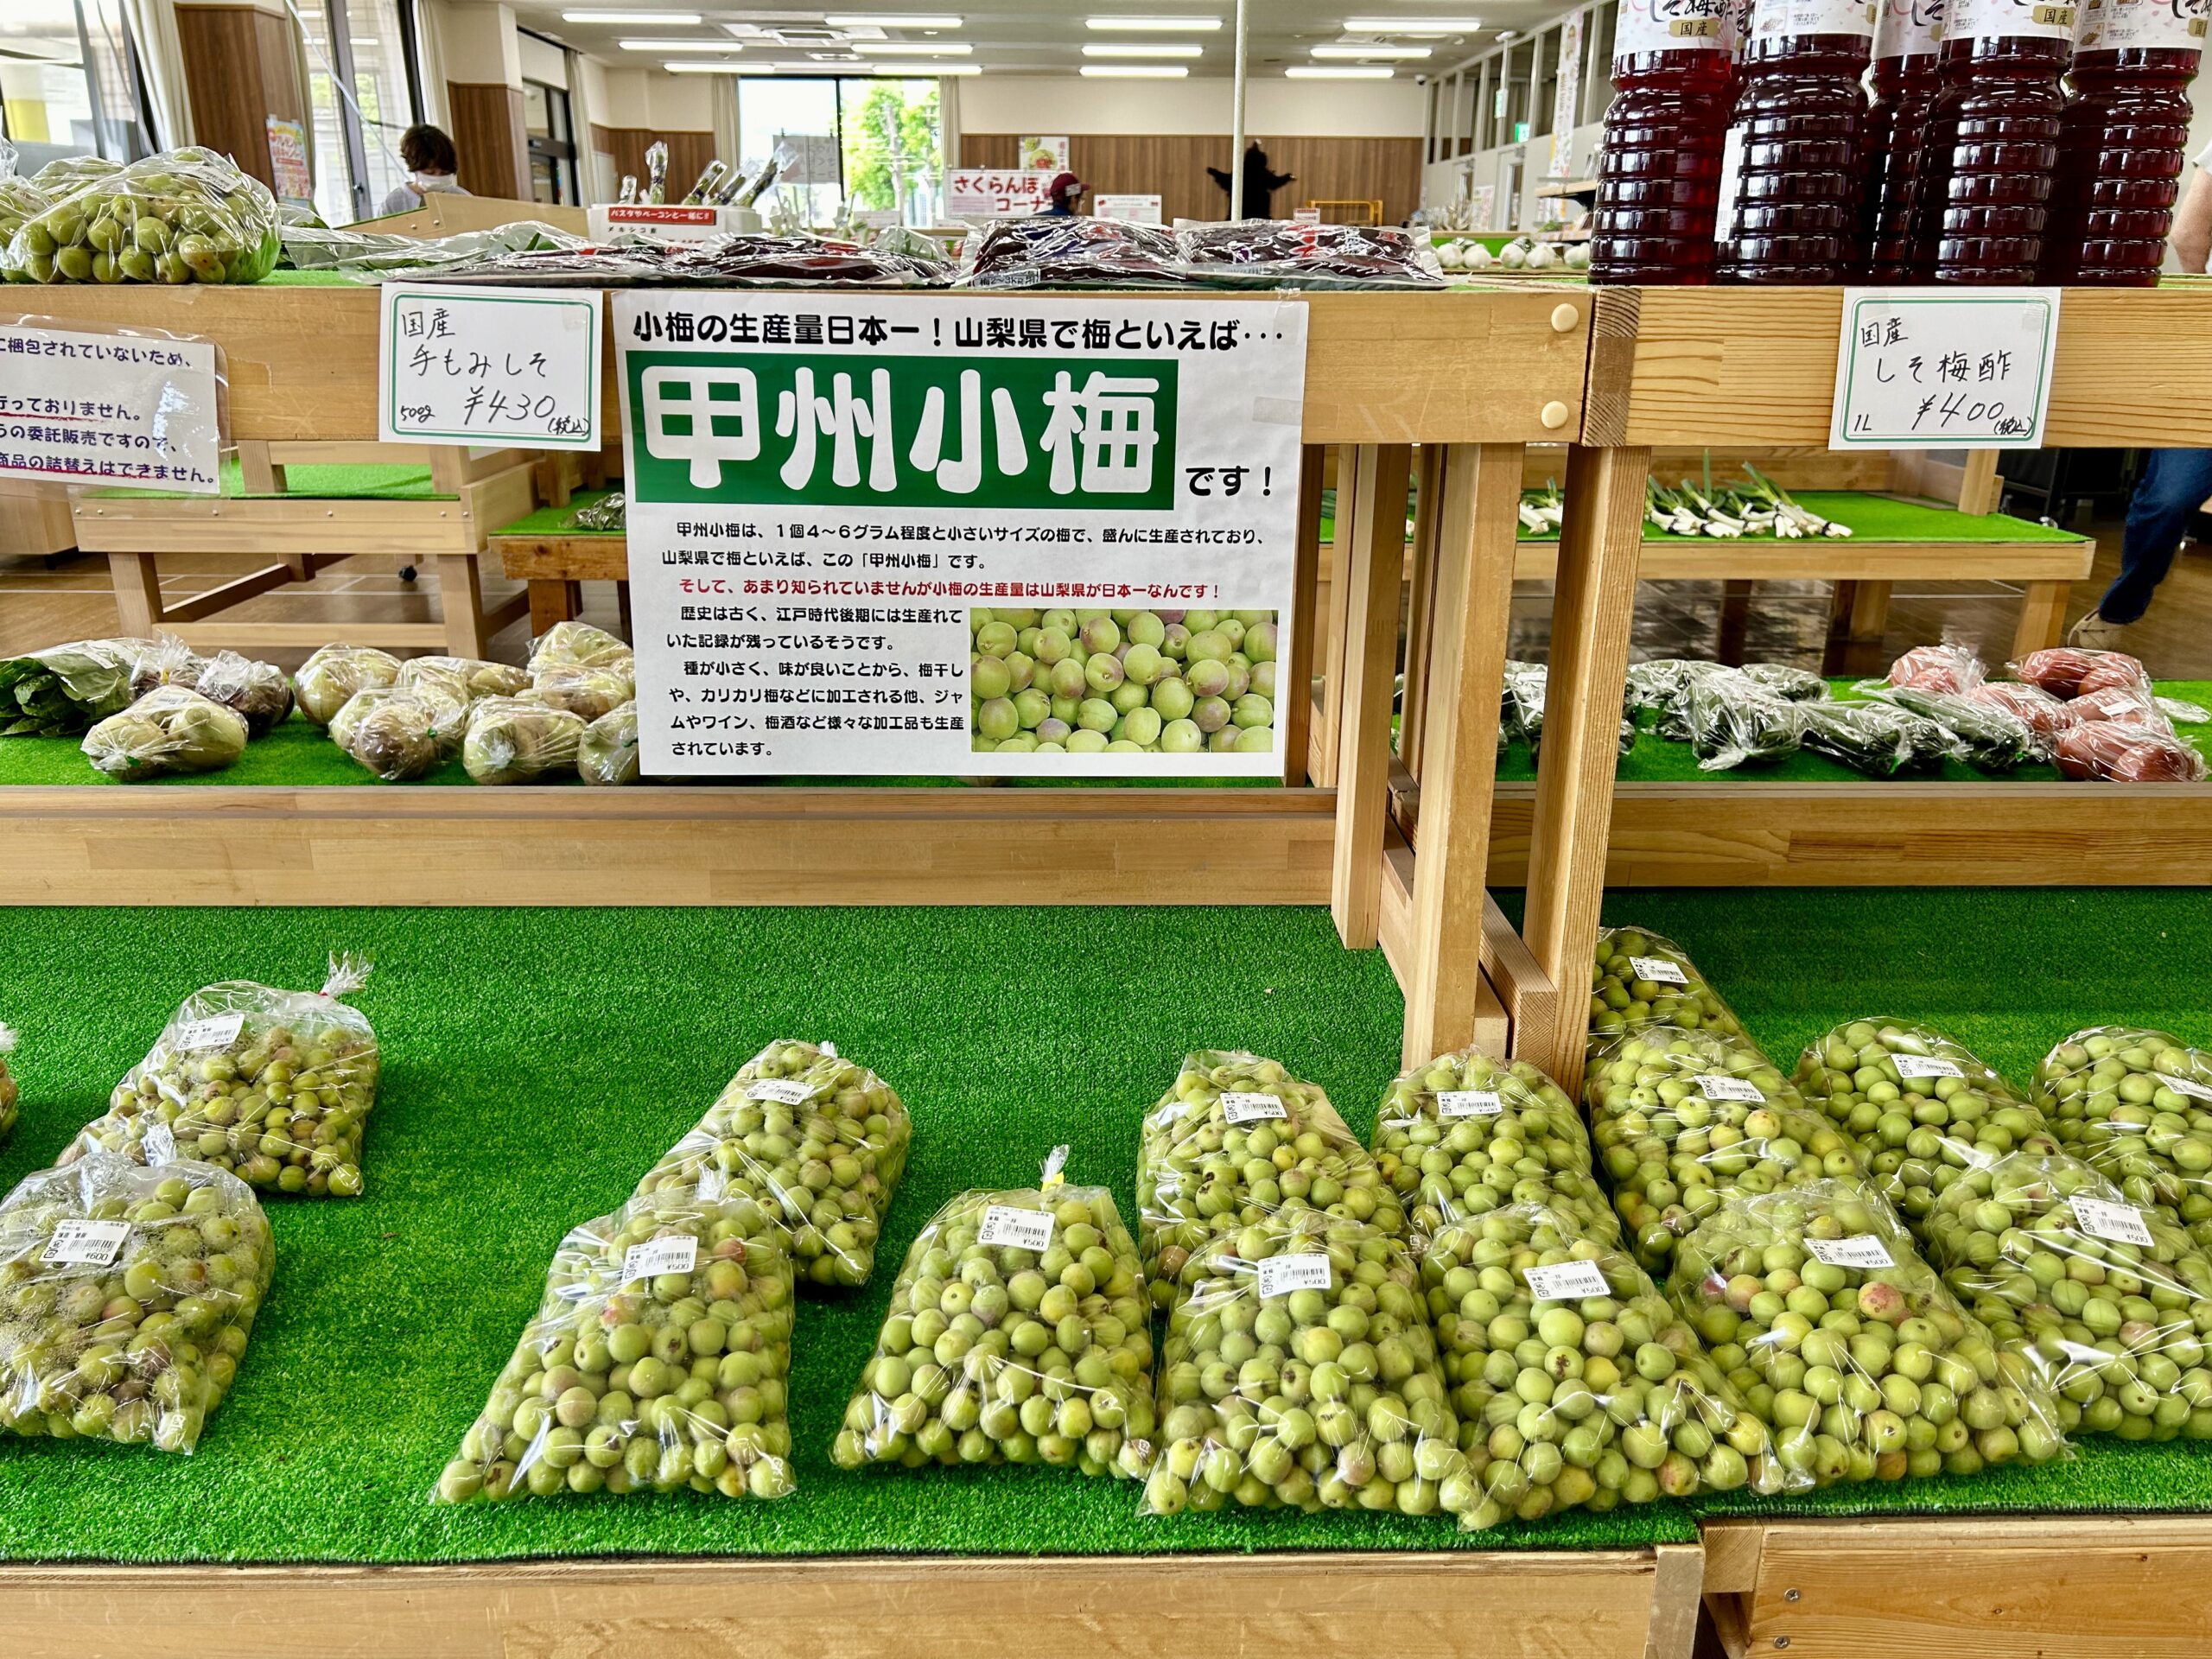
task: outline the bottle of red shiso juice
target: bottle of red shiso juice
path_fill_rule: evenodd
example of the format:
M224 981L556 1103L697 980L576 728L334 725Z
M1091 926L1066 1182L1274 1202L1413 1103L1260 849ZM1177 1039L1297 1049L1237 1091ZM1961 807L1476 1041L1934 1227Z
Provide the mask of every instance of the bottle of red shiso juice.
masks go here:
M1878 283L1906 281L1911 255L1910 225L1914 182L1931 108L1939 86L1938 46L1945 0L1885 0L1874 39L1866 143L1865 228L1870 278Z
M1592 218L1590 276L1594 283L1667 285L1705 283L1710 280L1723 141L1731 108L1737 21L1735 0L1619 0L1611 67L1615 94L1605 117L1599 165L1599 189Z

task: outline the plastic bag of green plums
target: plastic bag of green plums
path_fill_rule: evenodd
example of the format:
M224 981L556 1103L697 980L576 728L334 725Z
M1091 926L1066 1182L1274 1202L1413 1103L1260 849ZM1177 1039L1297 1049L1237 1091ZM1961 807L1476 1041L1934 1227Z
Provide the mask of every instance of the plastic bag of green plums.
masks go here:
M0 1204L0 1429L20 1434L149 1443L162 1450L190 1452L232 1383L271 1277L275 1255L270 1230L254 1194L232 1174L202 1163L180 1162L149 1170L103 1153L29 1177Z
M1308 1207L1377 1225L1394 1236L1404 1233L1404 1208L1373 1158L1357 1141L1320 1088L1294 1077L1278 1062L1239 1051L1198 1051L1185 1057L1174 1085L1143 1122L1135 1169L1141 1249L1153 1301L1164 1310L1173 1298L1173 1287L1198 1248L1280 1206Z
M1857 1181L1818 1181L1791 1191L1732 1195L1678 1247L1669 1293L1751 1409L1771 1427L1783 1465L1818 1484L1967 1473L2012 1462L2042 1463L2067 1454L2056 1404L2037 1368L1959 1305L1879 1197Z
M779 1039L768 1045L737 1073L707 1114L639 1182L639 1194L721 1179L727 1200L743 1206L749 1230L770 1225L785 1232L800 1284L855 1287L868 1282L882 1224L905 1166L912 1130L910 1116L898 1095L869 1070L839 1056L832 1045Z
M1422 1254L1421 1275L1470 1467L1481 1495L1462 1521L1477 1529L1576 1508L1601 1511L1660 1498L1744 1489L1767 1495L1810 1485L1777 1459L1770 1433L1737 1395L1649 1279L1625 1255L1580 1234L1569 1217L1544 1205L1518 1205L1442 1229Z
M1592 1152L1586 1130L1572 1098L1539 1069L1526 1061L1504 1062L1471 1047L1408 1069L1394 1081L1378 1108L1372 1148L1383 1176L1406 1206L1409 1235L1416 1244L1445 1226L1516 1204L1541 1203L1561 1211L1588 1236L1617 1244L1619 1227L1607 1198L1592 1175Z
M62 1155L63 1163L103 1152L156 1167L184 1159L216 1165L258 1189L313 1197L354 1197L362 1192L362 1138L375 1099L381 1064L377 1040L366 1018L342 1000L365 982L368 963L340 955L319 993L290 992L242 980L208 985L188 997L170 1019L155 1046L113 1090L108 1112L86 1127Z
M138 161L85 183L24 221L7 245L6 263L10 274L41 283L245 283L258 282L274 268L281 251L277 207L269 189L213 150L188 145Z
M1134 1478L1143 1477L1154 1451L1150 1317L1135 1244L1107 1189L1065 1185L1058 1173L1068 1148L1056 1148L1038 1189L965 1192L942 1206L913 1243L896 1281L878 1342L832 1446L833 1461L849 1469L871 1463L967 1465L1033 1462Z
M592 785L615 786L635 784L639 776L638 717L635 702L627 702L588 723L578 747L576 769L584 784Z
M1600 931L1594 957L1590 1010L1589 1039L1593 1047L1626 1033L1654 1026L1708 1029L1722 1036L1743 1038L1745 1027L1726 1003L1710 986L1684 949L1671 940L1644 929L1607 928Z
M671 1186L634 1197L613 1212L569 1230L553 1258L543 1300L434 1492L442 1503L683 1489L734 1497L778 1498L794 1491L786 1389L793 1308L792 1265L777 1230L748 1226L742 1206L693 1187Z
M2078 1031L2052 1048L2037 1068L2033 1097L2063 1147L2119 1185L2132 1204L2159 1206L2188 1230L2197 1246L2212 1253L2212 1051L2189 1046L2166 1032L2137 1027L2101 1027Z

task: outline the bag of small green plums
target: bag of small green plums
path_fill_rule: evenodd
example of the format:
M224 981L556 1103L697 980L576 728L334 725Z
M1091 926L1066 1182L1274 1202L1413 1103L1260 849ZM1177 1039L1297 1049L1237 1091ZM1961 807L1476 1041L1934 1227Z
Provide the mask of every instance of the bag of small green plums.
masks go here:
M85 1127L60 1158L65 1164L98 1149L155 1167L181 1159L211 1163L262 1191L309 1197L358 1197L363 1190L362 1141L381 1071L378 1042L367 1019L343 1000L365 984L371 966L365 959L334 954L320 992L291 992L244 980L207 985L183 1001L147 1056L115 1087L108 1112Z
M1521 1202L1547 1204L1567 1214L1586 1236L1611 1245L1618 1243L1618 1222L1593 1175L1591 1141L1573 1102L1560 1086L1529 1061L1503 1061L1470 1047L1409 1068L1394 1080L1378 1108L1372 1148L1384 1178L1406 1206L1409 1232L1415 1244L1445 1226Z
M233 1380L274 1268L271 1234L254 1194L232 1175L201 1162L177 1162L151 1170L101 1152L70 1166L28 1176L0 1205L0 1430L29 1436L108 1440L190 1453Z
M42 283L257 283L274 269L281 251L277 205L268 188L217 151L188 145L160 153L85 181L22 221L0 257L10 278Z
M1810 1486L1777 1459L1771 1437L1643 1271L1622 1250L1581 1234L1571 1215L1541 1205L1516 1205L1442 1228L1423 1250L1420 1269L1477 1498L1459 1511L1464 1525L1478 1529L1579 1508L1603 1512L1624 1504L1739 1489L1770 1495Z
M1136 1248L1107 1189L1067 1185L1059 1173L1068 1149L1059 1147L1048 1160L1039 1188L963 1192L942 1207L918 1236L899 1274L878 1342L830 1450L838 1466L1033 1464L1141 1479L1153 1458L1152 1340Z
M1945 1287L1879 1195L1858 1182L1821 1181L1785 1192L1732 1197L1681 1244L1669 1284L1669 1297L1707 1343L1714 1362L1775 1435L1777 1453L1789 1471L1819 1484L1974 1473L2011 1463L2038 1464L2070 1455L2046 1380L2018 1348L2006 1349Z
M1373 1158L1357 1141L1320 1087L1295 1077L1279 1062L1240 1051L1199 1051L1185 1057L1174 1084L1142 1122L1136 1170L1141 1249L1154 1304L1164 1311L1190 1258L1202 1245L1282 1206L1309 1207L1377 1226L1393 1236L1404 1233L1404 1208Z
M569 1231L554 1256L542 1302L434 1491L440 1503L685 1490L735 1498L778 1499L795 1491L787 1412L787 1381L794 1289L791 1259L777 1230L747 1229L738 1206L694 1187L667 1186Z
M1737 1015L1706 980L1682 946L1647 929L1605 928L1599 932L1593 967L1589 1035L1592 1049L1650 1025L1712 1030L1721 1036L1743 1039L1745 1031Z
M2079 1031L2053 1047L2037 1067L2033 1097L2063 1147L2119 1185L2132 1203L2159 1208L2186 1227L2197 1246L2212 1253L2212 1051L2191 1047L2164 1031L2107 1026Z
M741 1205L749 1230L770 1226L783 1231L801 1285L858 1287L870 1278L882 1222L904 1169L912 1133L911 1118L899 1096L873 1071L839 1055L834 1045L779 1039L768 1045L740 1070L703 1118L639 1181L638 1195L720 1179L723 1200Z

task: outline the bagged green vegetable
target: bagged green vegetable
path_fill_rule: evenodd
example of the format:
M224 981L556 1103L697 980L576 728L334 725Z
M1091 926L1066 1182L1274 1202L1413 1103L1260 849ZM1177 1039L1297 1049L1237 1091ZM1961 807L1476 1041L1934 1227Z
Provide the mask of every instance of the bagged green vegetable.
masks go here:
M479 784L498 785L534 782L573 772L587 725L576 715L515 698L493 696L480 701L470 709L462 749L463 763L471 778Z
M2018 1351L2005 1351L1984 1325L1959 1305L1878 1197L1853 1182L1823 1181L1784 1192L1735 1195L1681 1243L1669 1292L1754 1414L1770 1425L1783 1465L1818 1484L1974 1473L2014 1462L2044 1463L2069 1454L2056 1403L2042 1377Z
M791 1262L774 1231L748 1229L736 1207L692 1187L671 1186L634 1197L613 1212L569 1230L554 1255L542 1302L435 1489L434 1501L449 1503L683 1489L731 1497L779 1498L793 1493L787 1386L794 1302Z
M619 668L627 672L633 659L632 648L613 635L590 624L575 620L555 623L532 643L528 666L534 676L543 668L557 664Z
M1161 1443L1145 1486L1141 1510L1158 1516L1237 1507L1355 1508L1411 1515L1472 1514L1478 1502L1411 1256L1397 1237L1367 1224L1303 1207L1274 1211L1203 1244L1194 1252L1169 1311L1158 1390Z
M1282 1207L1313 1209L1375 1224L1394 1236L1404 1232L1404 1209L1373 1159L1357 1142L1319 1086L1300 1080L1278 1062L1239 1051L1198 1051L1185 1057L1175 1084L1143 1121L1135 1168L1140 1242L1147 1281L1155 1306L1165 1310L1198 1248Z
M2198 1246L2212 1251L2212 1052L2194 1048L2161 1030L2103 1026L2077 1032L2054 1047L2037 1067L2034 1097L2063 1147L2119 1185L2132 1204L2160 1206L2187 1229Z
M41 283L247 283L257 282L274 269L281 251L276 203L267 188L213 150L190 145L163 152L88 181L24 222L10 240L6 257L10 270Z
M528 670L503 663L448 656L428 656L408 659L400 664L396 683L411 689L428 684L438 688L454 700L469 705L488 697L513 697L521 696L531 684Z
M79 747L96 769L124 782L143 781L169 773L215 772L235 763L244 753L250 738L246 721L238 712L185 687L170 685L146 693L120 713L107 717L87 732Z
M224 1171L191 1161L147 1170L105 1154L27 1177L0 1205L0 1431L30 1436L149 1443L160 1450L190 1453L233 1381L273 1272L274 1244L261 1208L248 1187Z
M1736 671L1723 671L1692 678L1686 685L1675 718L1702 771L1732 770L1749 765L1776 763L1801 748L1805 728L1802 706Z
M1881 695L1912 713L1935 721L1955 737L1960 757L1980 771L2007 773L2038 758L2039 741L2026 721L2005 709L1960 695L1903 686L1890 688Z
M1154 1427L1149 1312L1135 1246L1107 1188L1068 1186L1059 1174L1068 1148L1056 1148L1036 1189L966 1192L943 1205L918 1236L897 1279L877 1344L831 1448L832 1461L848 1469L872 1463L968 1465L1039 1463L1141 1479L1153 1458Z
M78 641L0 661L0 735L64 736L79 734L100 720L125 709L135 698L131 683L142 655L156 647L150 639L115 639Z
M1810 671L1770 661L1744 664L1738 671L1747 678L1780 696L1799 703L1826 702L1831 697L1827 680Z
M1938 723L1885 702L1835 703L1802 706L1803 747L1870 777L1884 778L1934 771L1959 747L1956 740Z
M857 1287L868 1280L883 1220L906 1165L912 1122L900 1097L873 1072L838 1055L832 1045L781 1040L771 1043L740 1070L704 1117L639 1183L639 1196L669 1186L689 1187L721 1179L724 1201L734 1204L748 1233L771 1226L785 1234L801 1283Z
M411 690L395 685L369 688L355 693L331 720L328 731L337 747L373 775L387 782L409 781L423 776L454 757L461 747L467 725L467 705L451 700L444 691L426 684Z
M577 771L587 785L614 786L637 783L639 774L638 720L635 703L632 701L593 721L586 728L577 752Z
M1461 1519L1473 1529L1578 1509L1605 1512L1619 1505L1742 1489L1769 1495L1810 1484L1777 1459L1772 1440L1644 1273L1618 1250L1580 1234L1568 1217L1542 1205L1517 1205L1440 1230L1424 1252L1420 1267L1470 1470L1483 1495Z
M2015 1152L2055 1154L2059 1147L2043 1115L1966 1047L1929 1027L1903 1020L1872 1018L1841 1023L1802 1052L1795 1079L1806 1102L1850 1137L1873 1185L1914 1226L1929 1214L1942 1192L1966 1172Z
M327 727L352 697L360 690L394 686L402 667L397 658L374 648L332 644L315 650L296 675L296 700L301 713L315 725Z
M1471 1047L1408 1069L1393 1083L1378 1109L1372 1147L1380 1172L1404 1205L1414 1245L1446 1225L1516 1204L1542 1203L1559 1210L1592 1238L1617 1243L1619 1230L1606 1197L1593 1176L1591 1142L1572 1098L1539 1069L1526 1061L1503 1062Z
M1681 947L1662 936L1641 929L1606 928L1600 931L1594 956L1589 1033L1593 1048L1627 1033L1656 1026L1710 1030L1724 1037L1745 1038L1742 1022L1709 984Z
M551 663L533 670L531 688L519 695L524 700L569 713L586 721L600 719L635 698L634 679L628 662L604 666Z

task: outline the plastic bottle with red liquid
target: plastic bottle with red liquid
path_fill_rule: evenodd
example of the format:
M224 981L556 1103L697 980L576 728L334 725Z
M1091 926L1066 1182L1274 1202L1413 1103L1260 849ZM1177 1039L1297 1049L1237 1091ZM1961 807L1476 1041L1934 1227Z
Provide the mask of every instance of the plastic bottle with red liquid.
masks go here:
M1873 0L1754 0L1737 59L1739 88L1724 146L1713 282L1717 283L1839 284L1855 273L1863 261L1862 198L1866 102L1860 81L1869 62L1877 12Z
M2180 186L2192 116L2188 88L2204 47L2210 0L2082 0L2070 77L2075 95L2063 116L2052 214L2044 244L2040 280L2050 283L2111 286L2155 286Z
M1594 284L1705 284L1711 277L1723 140L1732 101L1737 21L1736 0L1619 0L1611 67L1615 94L1605 117L1599 163L1599 188L1592 216L1590 278Z
M1945 0L1885 0L1875 33L1866 140L1865 229L1868 276L1875 283L1901 283L1910 277L1912 250L1910 230L1914 186L1930 112L1939 86L1938 48Z
M2069 64L2076 8L2072 0L1953 0L1943 29L1939 61L1942 84L1933 107L1914 186L1911 280L1967 285L2030 284L2037 280L2052 188L2064 100L2060 83Z

